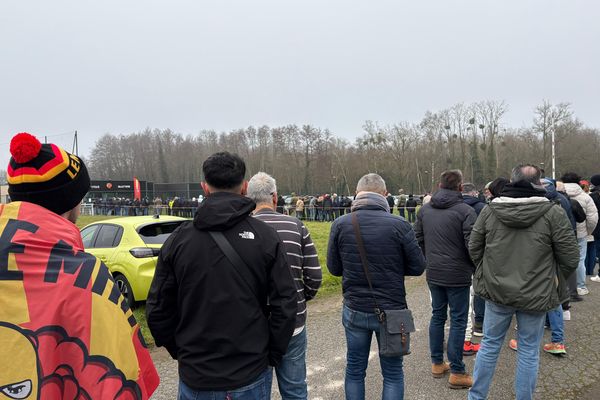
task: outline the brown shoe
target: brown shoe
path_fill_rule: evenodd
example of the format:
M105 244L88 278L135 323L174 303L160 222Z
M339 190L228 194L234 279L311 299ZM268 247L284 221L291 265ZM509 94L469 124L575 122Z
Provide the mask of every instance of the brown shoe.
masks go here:
M434 378L442 378L445 374L447 372L451 369L449 363L445 362L446 363L436 364L432 364L432 374Z
M466 373L463 374L451 373L449 379L448 383L450 388L455 389L467 389L471 387L473 383L472 377Z

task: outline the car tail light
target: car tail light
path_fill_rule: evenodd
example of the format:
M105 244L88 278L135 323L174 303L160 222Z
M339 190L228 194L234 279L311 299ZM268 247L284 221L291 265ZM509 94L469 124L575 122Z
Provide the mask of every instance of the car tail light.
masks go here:
M139 248L134 248L129 250L129 251L134 257L139 258L146 258L158 256L160 249L157 248L153 248L141 247Z

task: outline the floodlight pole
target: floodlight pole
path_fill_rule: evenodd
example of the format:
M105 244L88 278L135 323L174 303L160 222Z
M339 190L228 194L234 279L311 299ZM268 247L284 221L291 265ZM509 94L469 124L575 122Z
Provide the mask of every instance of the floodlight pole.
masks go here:
M555 142L555 124L553 121L552 128L552 150L551 148L552 154L552 177L555 181L556 177L556 171Z
M432 192L434 189L435 170L435 163L436 162L432 161L431 168L431 184L430 191Z

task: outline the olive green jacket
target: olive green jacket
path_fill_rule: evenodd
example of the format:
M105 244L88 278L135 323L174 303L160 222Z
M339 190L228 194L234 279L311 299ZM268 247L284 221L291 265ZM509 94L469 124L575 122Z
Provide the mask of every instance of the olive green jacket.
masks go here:
M469 252L476 267L473 286L476 293L489 301L527 311L547 311L555 308L569 298L565 280L578 267L579 251L577 242L570 223L563 209L558 205L542 197L517 198L501 197L496 199L482 211L474 226L470 237Z

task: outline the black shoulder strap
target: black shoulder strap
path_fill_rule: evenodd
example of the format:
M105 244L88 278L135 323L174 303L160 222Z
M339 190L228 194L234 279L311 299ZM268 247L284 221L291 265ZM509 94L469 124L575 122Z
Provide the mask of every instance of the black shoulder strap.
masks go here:
M385 317L385 315L378 305L375 297L371 279L370 274L368 268L368 261L365 250L364 243L362 238L358 221L357 213L356 211L351 213L352 223L354 230L356 240L363 268L371 293L374 302L375 308L375 313L381 322Z
M255 278L251 274L249 268L221 231L209 231L209 233L218 246L233 266L234 269L252 292L260 303L260 298L255 287L252 286L250 282L254 282Z

